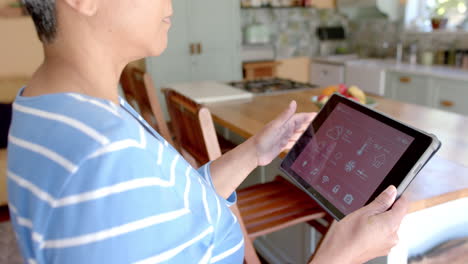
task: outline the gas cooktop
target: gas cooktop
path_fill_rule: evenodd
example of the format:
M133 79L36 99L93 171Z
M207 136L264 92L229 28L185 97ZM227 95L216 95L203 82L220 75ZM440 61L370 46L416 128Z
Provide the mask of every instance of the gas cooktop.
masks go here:
M319 86L307 83L303 83L290 80L286 79L276 78L269 79L262 79L250 81L231 82L229 85L246 91L251 93L258 94L271 94L302 90L314 88L318 88Z

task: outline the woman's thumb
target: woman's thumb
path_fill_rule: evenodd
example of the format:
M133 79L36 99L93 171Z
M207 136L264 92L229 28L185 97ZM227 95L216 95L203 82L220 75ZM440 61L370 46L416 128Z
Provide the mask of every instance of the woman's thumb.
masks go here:
M392 206L395 201L397 193L397 191L395 187L394 186L390 186L382 193L372 202L368 205L366 206L368 210L369 211L370 211L372 215L380 214L386 211Z
M296 101L291 101L287 108L276 118L275 122L279 122L276 124L282 125L288 121L294 114L295 113L297 108L297 104Z

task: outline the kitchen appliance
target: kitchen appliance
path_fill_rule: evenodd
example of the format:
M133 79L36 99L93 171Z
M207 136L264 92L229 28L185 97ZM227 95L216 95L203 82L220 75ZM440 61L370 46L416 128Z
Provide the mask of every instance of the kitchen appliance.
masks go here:
M385 94L385 83L386 69L390 66L395 65L395 61L376 60L374 59L358 59L360 60L349 61L346 63L345 70L345 84L350 86L355 85L367 93L375 95L384 96Z
M266 44L270 42L270 31L268 26L264 24L256 22L245 27L244 34L244 43L247 44Z
M318 88L319 86L307 83L298 82L286 79L276 78L270 78L268 79L264 79L249 81L231 82L230 85L239 89L258 95L268 95L296 91Z
M346 62L359 59L358 58L357 54L350 54L346 55L337 55L321 57L317 57L313 58L310 68L310 79L312 83L322 86L326 86L335 85L345 82L345 66Z
M347 15L352 18L358 17L361 18L372 18L374 13L376 17L380 17L377 15L382 13L386 15L390 21L397 21L402 15L400 11L400 2L402 1L396 0L337 0L336 4L339 10ZM368 12L371 10L375 10L375 12Z
M320 41L320 56L326 56L334 54L339 50L346 50L346 36L344 28L341 25L336 27L319 27L316 33Z

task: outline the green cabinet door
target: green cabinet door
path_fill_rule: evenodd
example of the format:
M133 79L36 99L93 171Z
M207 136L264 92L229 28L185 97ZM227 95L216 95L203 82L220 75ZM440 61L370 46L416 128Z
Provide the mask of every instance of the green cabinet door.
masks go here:
M389 72L385 75L387 76L386 87L386 96L399 101L415 104L426 106L433 106L433 93L431 85L431 78L427 76L422 75L408 74L393 72Z
M241 41L240 6L238 1L230 0L226 1L212 0L178 0L173 2L174 15L173 24L169 33L169 41L167 50L160 57L147 58L147 66L158 87L172 83L189 82L204 80L216 80L223 81L238 80L242 79L241 70L240 45Z
M195 1L189 1L190 18L189 29L190 40L200 46L199 54L192 56L192 71L191 75L193 81L210 80L223 81L242 80L241 63L241 53L240 55L241 41L240 6L239 1L229 0L225 1L215 0L199 0Z
M444 110L461 114L468 115L468 81L461 81L441 78L437 78L433 80L435 95L434 105L438 108Z

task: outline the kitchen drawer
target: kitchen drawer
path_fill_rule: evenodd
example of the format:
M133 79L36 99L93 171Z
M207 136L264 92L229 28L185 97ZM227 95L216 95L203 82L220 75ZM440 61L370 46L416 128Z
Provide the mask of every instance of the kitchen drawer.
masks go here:
M326 86L335 85L342 83L344 83L344 65L335 65L319 63L312 63L311 66L311 80L310 78L311 83L322 86Z
M434 86L435 90L434 105L435 107L444 110L454 112L466 115L468 115L468 82L461 81L457 81L446 79L434 79Z
M244 63L243 66L245 76L244 77L245 80L256 80L264 78L270 78L277 77L277 68L279 64L279 62L273 61L267 61L265 62L252 62Z
M388 93L392 98L403 102L411 103L426 106L433 106L433 90L431 85L431 81L430 77L420 75L397 73L387 73L387 85L389 90Z

